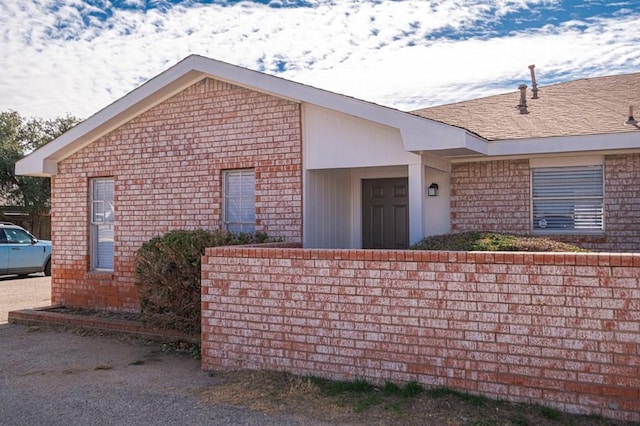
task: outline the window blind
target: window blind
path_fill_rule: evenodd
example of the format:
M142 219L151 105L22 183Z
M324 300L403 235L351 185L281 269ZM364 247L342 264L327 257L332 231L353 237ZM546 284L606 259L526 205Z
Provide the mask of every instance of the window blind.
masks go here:
M91 195L92 249L92 268L99 269L113 270L114 264L114 180L110 178L101 178L92 180Z
M251 169L238 170L226 171L224 175L225 190L224 199L224 222L227 230L233 232L246 232L251 233L255 232L255 172Z
M533 230L566 231L590 231L603 229L603 169L601 165L595 166L538 168L532 170L533 220Z

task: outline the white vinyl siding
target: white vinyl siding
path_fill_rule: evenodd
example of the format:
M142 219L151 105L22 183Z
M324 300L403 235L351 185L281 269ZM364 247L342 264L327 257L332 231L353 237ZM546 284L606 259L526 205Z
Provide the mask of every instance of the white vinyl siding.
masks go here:
M114 260L114 180L110 178L101 178L91 180L91 226L92 230L91 235L91 261L93 270L113 270Z
M224 184L224 216L223 220L225 229L231 232L255 233L255 173L253 169L243 169L241 170L235 170L225 171L223 176Z
M602 164L591 166L563 167L545 167L532 169L532 195L533 217L533 231L537 233L586 233L599 232L603 230L603 199L604 189Z

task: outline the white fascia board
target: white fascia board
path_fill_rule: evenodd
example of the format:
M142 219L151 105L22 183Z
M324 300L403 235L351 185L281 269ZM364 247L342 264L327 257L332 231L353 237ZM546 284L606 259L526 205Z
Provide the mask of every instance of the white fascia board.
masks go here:
M426 123L412 123L415 125L402 127L401 130L404 146L407 151L419 153L424 152L434 152L461 149L466 150L478 155L487 155L488 151L488 146L487 141L460 128L452 126L442 125L443 127L430 126ZM428 123L435 125L441 124L436 122Z
M76 152L100 137L117 128L131 119L193 84L204 77L201 73L193 72L184 61L167 70L80 123L57 138L17 162L14 169L18 175L51 176L57 174L57 163Z
M514 140L489 141L488 146L488 156L494 156L529 155L592 151L614 150L627 149L640 149L640 130L639 132L561 137L554 137Z
M397 116L408 118L421 118L404 112L347 96L328 91L279 77L199 56L192 56L192 62L194 69L206 74L212 78L249 89L296 102L304 102L327 108L382 124L394 126L398 120Z
M109 132L203 78L208 77L296 102L306 102L400 129L405 149L411 152L427 151L431 149L468 148L467 143L472 141L479 151L473 151L484 153L483 142L480 138L470 138L465 130L397 110L248 69L196 55L191 55L90 117L51 142L16 163L16 173L22 175L49 176L57 174L57 163Z
M414 152L436 149L446 149L463 147L486 152L484 140L469 134L465 130L409 113L310 86L248 69L202 57L194 56L194 67L216 79L288 100L315 105L395 128L401 131L404 146L407 151Z
M483 155L487 155L489 152L489 145L486 140L478 136L465 131L465 144L467 149L477 152Z

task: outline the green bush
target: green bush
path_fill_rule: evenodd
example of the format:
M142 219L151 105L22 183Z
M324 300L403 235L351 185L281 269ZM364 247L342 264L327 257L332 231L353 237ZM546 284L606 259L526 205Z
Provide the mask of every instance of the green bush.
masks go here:
M539 236L525 235L517 235L489 232L465 232L459 233L431 236L423 239L410 247L410 249L417 250L471 251L509 251L532 252L587 252L588 250L574 245Z
M190 334L198 334L200 330L201 304L201 258L208 247L266 242L268 238L265 233L249 234L236 234L224 231L214 231L198 230L194 231L176 230L152 239L141 246L135 255L136 286L138 290L143 323L156 327L180 330Z

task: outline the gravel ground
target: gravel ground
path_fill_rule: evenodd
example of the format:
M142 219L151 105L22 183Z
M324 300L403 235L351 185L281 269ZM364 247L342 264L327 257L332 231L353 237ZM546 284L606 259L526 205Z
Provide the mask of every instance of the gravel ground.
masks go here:
M305 419L286 416L268 415L247 409L212 402L204 403L201 398L202 390L219 385L219 380L200 370L199 362L185 354L163 352L160 344L114 336L82 335L69 331L36 328L19 325L1 324L0 332L0 424L5 425L170 425L303 425L319 424Z
M47 306L51 306L51 278L37 275L33 275L25 278L18 278L10 276L0 277L0 324L6 324L9 311Z
M0 277L0 426L30 425L117 425L314 425L319 423L298 417L268 415L245 408L238 408L213 401L203 402L202 392L220 385L220 380L200 370L200 362L185 354L163 352L161 344L110 335L82 335L76 332L7 324L8 311L50 306L50 277L35 276L26 278Z

